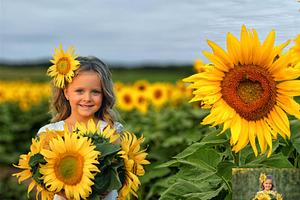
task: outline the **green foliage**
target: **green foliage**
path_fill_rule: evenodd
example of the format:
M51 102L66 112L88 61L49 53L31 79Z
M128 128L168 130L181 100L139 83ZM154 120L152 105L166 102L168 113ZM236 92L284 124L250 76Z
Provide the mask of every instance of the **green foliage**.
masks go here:
M158 199L161 194L168 188L168 184L166 180L168 177L176 173L176 170L172 168L156 168L156 166L171 160L173 156L174 156L183 150L189 145L203 137L205 133L211 129L207 126L200 125L200 121L208 114L207 110L194 110L192 104L184 104L175 108L164 108L156 113L151 107L146 115L143 115L137 111L130 112L120 112L121 116L124 121L124 131L128 131L138 135L136 136L142 135L145 137L144 148L148 148L146 152L149 154L146 159L152 163L149 165L145 165L146 174L140 178L142 185L138 191L139 199Z
M248 145L237 154L233 153L229 144L230 132L226 131L222 134L217 136L223 127L212 128L200 124L203 118L208 114L209 110L199 109L194 109L192 104L183 104L177 107L162 108L158 113L152 108L149 109L147 114L143 115L137 111L127 112L119 110L124 127L123 131L128 131L139 136L143 135L145 138L142 149L147 148L148 155L146 159L152 163L144 166L146 174L140 178L142 184L138 192L139 199L151 200L158 199L221 199L230 200L233 194L231 191L233 186L231 172L232 168L295 168L299 167L300 159L300 120L290 117L291 131L291 138L284 139L279 135L277 140L273 140L273 151L271 157L267 159L267 154L259 155L256 158L250 145ZM39 128L49 122L50 117L47 113L49 108L48 102L44 101L40 105L32 107L30 111L24 112L20 110L17 104L7 103L0 104L0 112L1 116L0 121L1 134L0 141L0 150L1 164L7 166L17 162L20 155L28 152L31 142L31 138L35 136ZM11 196L3 199L14 199ZM15 183L15 188L19 185Z
M252 148L249 144L237 154L231 151L230 142L230 133L227 129L224 134L218 135L222 129L221 127L205 135L203 139L190 145L184 150L175 156L173 160L166 162L158 167L170 167L175 168L179 171L168 178L168 186L164 193L161 195L160 200L175 199L179 199L183 200L188 199L199 199L203 200L216 198L219 199L229 198L232 194L232 177L231 172L232 168L244 167L245 168L294 168L293 162L298 163L294 161L299 158L299 153L293 145L297 146L299 134L299 120L297 120L292 122L292 135L296 135L290 140L290 144L282 138L273 142L273 154L267 159L267 153L256 157L253 152ZM287 148L289 153L285 154L281 152L282 148ZM297 158L293 157L294 154L298 154ZM223 197L225 193L228 197Z
M17 200L34 199L31 193L28 199L27 195L27 188L29 187L24 184L18 184L17 179L13 179L9 174L1 179L0 180L0 199L3 200Z
M112 77L114 81L120 81L124 83L132 83L138 80L145 79L151 82L169 82L174 83L177 81L189 76L194 73L192 66L141 66L137 66L133 68L128 68L120 66L109 66L112 73ZM8 81L15 80L26 80L36 82L49 82L51 79L51 77L46 76L46 71L52 64L49 62L34 65L14 66L7 65L9 66L0 65L0 80L4 80Z
M36 106L32 106L30 110L26 112L22 111L16 103L0 103L0 128L1 132L0 137L0 155L1 159L0 161L0 165L4 166L11 165L11 163L17 164L20 154L28 154L31 142L31 138L35 137L40 127L45 124L49 123L50 117L47 113L49 110L49 106L46 100L40 104Z
M101 194L105 193L106 191L117 190L121 189L122 183L125 179L124 174L125 174L124 163L120 157L117 154L121 149L120 145L116 145L109 142L109 140L96 133L83 134L90 138L95 146L96 146L95 150L101 152L101 153L98 157L99 164L96 165L100 171L100 173L97 173L94 180L95 184L92 187L92 191L96 193ZM88 198L90 199L94 197Z

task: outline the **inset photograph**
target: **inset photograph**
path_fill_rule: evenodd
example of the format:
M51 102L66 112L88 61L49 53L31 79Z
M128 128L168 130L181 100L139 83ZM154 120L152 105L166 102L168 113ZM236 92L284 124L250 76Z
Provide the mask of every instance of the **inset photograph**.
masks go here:
M293 200L300 199L300 187L299 189L300 181L300 169L288 169L266 168L233 168L232 171L232 200Z

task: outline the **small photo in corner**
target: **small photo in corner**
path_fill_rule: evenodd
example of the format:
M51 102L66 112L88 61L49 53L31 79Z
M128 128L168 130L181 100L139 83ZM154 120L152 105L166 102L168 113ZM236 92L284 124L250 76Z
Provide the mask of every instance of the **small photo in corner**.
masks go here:
M300 169L289 169L267 168L232 168L232 200L300 200Z

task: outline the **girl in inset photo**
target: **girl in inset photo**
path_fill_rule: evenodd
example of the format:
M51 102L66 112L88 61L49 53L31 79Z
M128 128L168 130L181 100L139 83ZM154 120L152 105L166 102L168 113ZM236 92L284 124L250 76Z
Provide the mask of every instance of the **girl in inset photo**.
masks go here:
M260 192L259 190L253 199L254 200L282 200L282 198L281 194L278 194L275 188L275 183L273 177L270 175L265 175L265 173L261 173L259 178L260 184Z

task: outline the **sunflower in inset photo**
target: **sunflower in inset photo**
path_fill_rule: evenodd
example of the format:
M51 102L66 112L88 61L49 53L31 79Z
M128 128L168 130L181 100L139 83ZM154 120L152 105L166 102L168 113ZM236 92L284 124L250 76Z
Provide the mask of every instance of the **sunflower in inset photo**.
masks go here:
M250 142L256 156L259 154L256 146L256 137L260 147L260 154L265 153L269 145L268 158L272 152L272 139L276 139L278 132L283 138L290 137L290 127L288 118L285 112L289 113L297 118L300 118L300 106L292 97L300 95L300 80L293 80L300 76L300 69L288 67L291 57L291 51L282 54L283 48L287 46L290 41L274 47L275 37L275 32L272 30L262 45L255 30L249 31L243 24L241 32L240 41L229 32L227 36L227 52L212 41L207 41L214 53L203 52L206 57L211 61L213 65L203 72L195 74L183 80L186 82L193 82L189 87L194 89L194 97L190 102L200 101L205 108L211 108L210 114L203 120L202 124L213 124L213 126L223 124L222 134L227 129L231 130L231 143L233 151L238 152L246 146Z
M59 52L56 47L55 50L54 48L56 54L53 54L54 60L50 60L53 64L47 71L47 75L53 77L54 77L53 82L56 87L63 88L65 85L65 79L68 83L72 82L72 78L74 75L74 71L79 68L80 62L75 59L79 56L73 56L75 49L72 50L73 46L68 49L66 53L65 54L62 48L62 45L59 45Z

